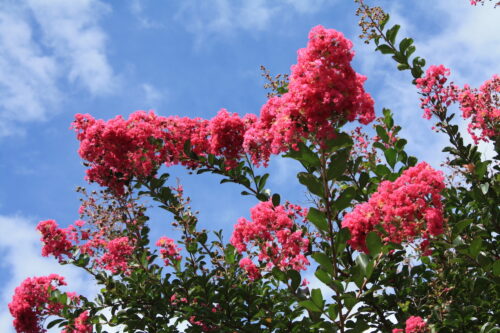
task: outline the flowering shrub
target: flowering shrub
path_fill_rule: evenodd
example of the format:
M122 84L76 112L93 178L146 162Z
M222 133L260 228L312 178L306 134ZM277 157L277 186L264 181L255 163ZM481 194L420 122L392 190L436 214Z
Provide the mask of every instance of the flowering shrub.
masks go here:
M261 162L267 163L270 154L277 154L288 151L291 147L295 150L301 138L310 136L313 142L325 145L325 140L335 138L337 127L347 121L357 120L363 124L368 124L375 118L372 99L369 94L364 91L363 84L366 78L353 70L350 64L354 55L351 42L344 37L340 32L320 26L316 26L309 32L309 42L307 47L298 51L298 63L291 68L290 80L286 91L283 95L272 97L262 108L260 117L252 128L245 136L245 146L252 156L252 160L257 164Z
M496 316L500 267L497 244L500 233L498 158L486 160L475 145L481 140L494 142L497 155L500 151L499 128L499 80L497 74L478 89L457 86L447 81L451 71L442 65L429 67L424 74L425 60L416 56L412 38L405 38L396 43L399 26L386 27L389 17L380 7L372 8L357 0L363 39L376 44L376 50L393 56L400 70L409 70L420 93L425 118L437 121L435 129L449 138L447 165L460 179L460 183L445 183L443 172L405 152L406 140L401 137L391 111L385 108L374 123L375 137L365 127L375 119L374 101L363 87L366 78L352 69L352 43L340 32L320 26L311 29L307 46L301 50L289 76L268 85L274 89L258 115L240 116L222 109L211 120L159 116L152 112L137 111L127 119L98 120L89 115L77 115L72 125L80 142L79 152L87 167L87 180L105 187L99 192L78 191L83 196L77 221L63 229L53 220L39 222L43 254L85 270L101 288L94 300L57 290L67 283L58 275L28 278L16 289L9 307L17 332L43 332L54 326L66 333L103 332L108 325L126 332L342 332L496 332L499 328ZM207 172L222 176L221 183L232 183L244 188L242 193L257 200L248 218L236 220L229 243L224 240L222 230L211 233L198 227L198 219L181 185L169 185L169 175L160 168L179 164L200 174ZM303 169L296 176L307 192L308 208L281 201L281 196L265 187L269 174L258 174L257 166L268 166L272 154L297 160ZM151 244L148 208L143 202L154 203L168 214L180 237L163 236ZM450 107L457 102L475 143L466 146ZM356 121L361 123L348 135L343 125ZM314 274L315 282L305 279L304 274Z
M384 242L400 243L404 241L411 241L416 238L427 239L431 236L437 236L443 232L443 209L440 192L444 189L444 178L441 173L432 169L427 163L423 162L418 165L405 170L399 178L393 182L384 181L379 185L378 189L367 202L354 207L353 211L347 214L342 222L342 227L349 228L351 236L349 243L354 249L368 252L366 245L366 236L378 226L380 226L379 232Z
M282 205L274 206L271 201L261 202L251 209L251 215L252 221L249 221L244 218L240 218L235 226L230 242L237 250L240 254L244 252L252 253L251 244L257 248L256 252L260 266L264 265L268 269L273 267L277 267L283 270L290 268L297 270L305 270L309 262L305 255L308 250L309 244L309 239L305 237L304 232L294 221L296 216L305 216L305 213L301 207L291 205L281 206ZM260 275L256 272L257 268L249 258L246 257L240 260L240 266L246 270L253 279Z
M160 253L162 258L167 266L171 264L171 260L177 261L181 260L180 249L175 243L174 240L167 237L163 236L156 242L156 246L160 247Z
M318 26L310 31L308 47L299 51L298 64L293 67L287 94L271 98L261 111L260 118L250 114L242 118L223 109L211 120L158 116L151 112L137 111L126 121L120 116L107 122L95 119L89 115L76 114L72 127L77 133L77 138L81 143L79 151L81 157L90 163L87 175L88 180L111 188L118 194L123 194L123 187L132 177L148 177L162 164L172 165L180 164L197 169L203 165L185 154L184 145L189 142L194 153L203 156L209 154L224 157L226 169L233 169L246 153L250 154L255 165L266 164L271 154L279 154L297 146L301 139L309 133L314 136L314 141L322 142L335 137L336 133L335 127L346 121L358 120L365 125L374 119L373 99L362 89L365 78L354 71L350 64L354 54L351 50L353 44L339 32Z
M45 331L42 325L45 318L50 315L58 315L63 308L63 305L51 299L50 294L50 290L56 290L57 287L66 285L64 278L55 274L47 276L28 278L21 283L15 290L12 301L9 305L9 310L14 318L14 326L17 332L37 333Z
M59 229L57 223L53 220L49 220L45 221L42 221L38 224L37 229L42 235L41 241L45 244L42 249L42 255L46 257L47 256L52 255L60 260L61 260L63 255L67 256L71 256L72 245L68 238L68 233L70 229Z
M495 139L500 133L499 122L500 124L500 76L494 75L492 79L485 82L478 90L471 89L467 84L460 93L458 98L464 118L472 118L468 128L469 132L476 143L480 140L486 141ZM475 132L477 130L482 131L478 136Z
M430 119L432 114L439 115L454 102L458 102L464 118L471 118L470 122L468 126L469 133L477 145L480 140L486 141L493 140L500 134L499 124L500 120L500 78L495 74L492 79L485 82L479 89L471 89L467 84L462 90L452 83L445 85L447 78L450 74L450 70L441 65L438 66L430 66L426 73L425 77L416 79L417 86L420 90L423 96L421 105L424 110L424 118ZM480 131L479 135L475 131Z
M88 310L85 310L76 318L74 324L74 328L71 328L67 327L61 332L64 333L92 333L93 327L93 326L89 321L89 315Z

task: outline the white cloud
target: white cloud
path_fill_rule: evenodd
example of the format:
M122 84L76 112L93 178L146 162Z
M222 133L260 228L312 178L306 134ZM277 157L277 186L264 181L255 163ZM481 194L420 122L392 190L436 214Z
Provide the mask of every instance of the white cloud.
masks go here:
M113 73L111 68L107 61L105 44L106 36L98 24L98 19L110 8L97 0L54 0L50 1L40 0L28 0L27 4L30 8L34 17L42 30L42 36L43 43L52 49L57 58L61 58L68 67L68 78L72 81L77 81L84 85L93 95L100 95L112 91L114 82Z
M229 36L240 30L251 32L257 32L262 31L269 27L272 21L285 13L288 15L295 13L299 14L311 14L321 9L328 3L336 2L336 0L316 0L312 1L304 0L282 0L274 1L256 0L248 1L216 0L208 2L201 2L194 0L186 0L182 4L176 16L177 20L182 22L188 31L195 35L195 46L199 47L209 38L220 36Z
M45 120L58 109L58 104L65 98L58 84L58 80L64 78L83 87L93 95L101 95L112 91L116 84L116 80L106 55L106 36L99 24L99 19L109 8L98 0L54 0L50 1L36 0L28 0L17 2L3 2L0 8L0 68L0 137L15 134L22 130L22 123Z
M164 97L160 91L152 85L147 83L143 83L141 87L143 91L145 103L146 104L144 108L147 109L157 109L164 98Z
M456 82L461 84L468 83L472 85L478 85L500 71L500 34L497 33L500 28L497 11L487 6L472 7L465 1L458 3L453 0L432 2L437 8L444 24L438 33L432 35L429 39L418 44L418 51L433 64L443 64L452 69L452 79ZM411 32L417 34L417 30Z
M32 30L24 14L17 11L5 12L0 8L0 47L1 51L0 56L0 136L12 134L18 130L11 124L17 122L21 123L36 120L43 120L46 115L46 107L51 108L60 98L60 94L56 86L55 79L58 73L57 63L53 57L44 55L40 47L33 41Z
M12 324L12 318L8 310L7 304L10 302L14 290L26 277L41 276L55 273L65 277L68 285L64 290L71 291L75 291L86 296L91 296L95 294L95 284L91 283L81 272L74 267L70 266L61 266L53 259L41 257L40 236L35 229L34 224L25 218L17 216L0 216L0 225L2 228L0 235L0 252L2 255L2 260L0 266L4 274L1 275L8 280L3 282L2 288L0 292L0 331L7 333L15 333Z
M134 15L138 22L140 27L146 29L160 28L163 26L161 23L154 21L148 17L147 16L144 12L144 1L142 0L131 0L129 6L130 12Z
M270 164L270 171L268 171L270 174L270 184L278 186L290 186L290 184L296 184L297 182L296 174L304 168L296 161L292 159L279 156L272 158Z

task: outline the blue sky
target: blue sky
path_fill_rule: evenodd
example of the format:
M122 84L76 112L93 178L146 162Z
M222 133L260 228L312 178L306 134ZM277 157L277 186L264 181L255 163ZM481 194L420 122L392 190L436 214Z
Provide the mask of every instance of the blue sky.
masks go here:
M410 141L409 148L414 155L438 168L444 139L430 130L431 124L422 118L417 94L410 84L409 74L397 72L391 60L373 52L373 46L366 46L356 37L359 33L353 0L246 0L181 1L137 0L115 1L93 0L0 0L0 227L0 285L0 332L11 332L10 316L6 307L15 286L26 277L54 272L67 276L70 290L91 294L96 291L77 270L58 266L53 260L40 257L39 237L34 228L38 221L53 218L65 226L77 218L78 196L73 189L83 184L84 169L76 152L78 143L69 127L75 113L89 113L98 118L108 119L120 114L125 116L136 110L156 110L159 114L212 118L221 107L240 114L257 113L267 98L259 66L264 65L274 73L287 73L296 59L296 50L305 46L309 29L318 24L341 31L355 43L356 55L354 62L356 70L369 77L365 88L375 97L377 114L383 106L392 108L397 122L404 127L402 135ZM433 63L451 67L453 80L459 84L469 83L474 87L500 71L500 11L492 9L492 5L471 7L467 0L413 1L371 1L383 6L392 16L391 22L403 25L399 36L411 36L416 40L417 53ZM256 202L246 197L241 198L237 185L218 185L219 178L207 175L191 176L180 168L171 168L172 178L178 177L193 200L193 207L201 211L201 224L212 229L224 228L227 236L239 216L248 216L248 209ZM294 177L298 168L292 161L274 158L268 171L272 174L268 185L288 200L307 205L302 189ZM173 234L168 219L153 211L154 236ZM492 148L484 145L481 150L487 152Z

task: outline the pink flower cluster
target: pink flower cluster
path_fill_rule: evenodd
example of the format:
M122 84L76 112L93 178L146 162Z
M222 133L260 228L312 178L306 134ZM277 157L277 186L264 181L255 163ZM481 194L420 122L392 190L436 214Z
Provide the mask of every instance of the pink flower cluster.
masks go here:
M92 333L93 331L93 327L91 323L89 323L89 314L88 310L86 310L80 314L75 320L74 324L74 328L67 327L60 333Z
M68 238L68 234L70 233L70 229L63 229L59 228L57 223L53 220L45 220L47 221L42 221L37 225L37 229L43 234L41 240L44 245L42 249L42 256L46 257L52 255L61 261L63 255L70 257L72 256L71 253L73 246L71 242Z
M393 329L392 333L424 333L429 331L426 323L421 317L415 316L410 316L406 321L406 326L404 330L402 329Z
M37 333L46 332L42 325L43 321L47 316L57 314L63 309L63 304L55 303L50 301L49 286L51 290L55 290L60 286L66 285L64 278L56 274L52 274L47 276L28 278L23 281L20 286L16 288L11 302L8 306L11 314L14 318L13 324L17 332L30 333Z
M250 258L246 257L245 257L240 260L239 265L241 269L245 270L248 275L249 279L253 281L254 280L261 278L261 274L260 270Z
M119 194L123 194L123 185L132 177L147 177L154 173L158 167L164 163L168 165L181 164L191 168L199 167L198 162L194 161L184 154L184 143L190 141L193 153L204 156L209 153L226 158L227 168L234 167L243 154L242 146L244 132L253 121L254 115L241 118L222 109L213 119L209 121L198 118L194 119L174 117L159 117L152 112L136 111L126 120L119 116L107 122L95 119L89 115L78 114L72 126L77 132L77 137L81 142L79 150L79 155L90 163L90 167L87 171L87 179L113 189Z
M156 246L160 247L160 251L161 257L164 261L165 265L167 265L167 266L171 264L170 260L174 260L176 261L181 260L180 252L180 248L176 245L174 240L167 237L163 236L156 242Z
M122 272L126 274L130 273L129 263L131 255L133 254L135 248L134 243L132 240L125 236L110 240L105 246L106 250L103 255L98 261L103 268L108 270L114 274Z
M354 55L352 48L352 42L345 38L343 34L332 29L326 29L322 26L316 26L309 32L309 41L307 47L299 50L297 64L292 66L288 91L280 96L274 96L262 107L260 116L256 123L245 135L245 149L251 153L254 163L258 164L262 161L267 161L270 155L284 152L294 147L301 138L311 139L314 143L323 144L325 140L334 138L338 127L347 121L357 120L363 124L367 124L375 118L372 98L364 90L362 86L367 77L357 74L352 68L350 63Z
M307 212L298 206L292 205L282 205L274 206L270 200L266 202L261 202L251 209L251 222L244 218L240 218L235 226L230 242L237 250L239 253L246 252L252 257L256 251L260 267L264 266L269 269L275 266L281 269L286 269L305 270L309 262L304 253L308 252L309 241L304 232L294 221L299 217L304 217ZM248 272L250 279L254 280L260 276L260 271L250 258L247 257L240 260L240 267Z
M272 98L263 106L259 117L252 114L240 117L223 109L211 120L158 116L151 112L137 111L126 120L119 116L109 121L97 120L89 115L78 114L72 125L80 142L79 155L88 162L87 179L113 189L119 194L123 193L123 185L133 177L151 176L160 165L182 164L192 169L201 166L184 153L184 143L190 141L193 153L204 156L210 154L225 158L227 169L234 168L246 153L251 155L253 163L266 165L271 154L279 154L295 147L303 137L320 144L335 137L336 128L348 121L358 120L365 125L374 119L373 99L362 89L366 78L356 73L350 65L353 56L352 43L337 31L318 26L311 30L307 47L298 51L298 63L293 66L287 93Z
M52 255L61 261L63 256L72 257L72 249L79 248L81 252L95 258L94 262L95 266L108 270L114 274L119 273L123 273L128 274L130 271L128 263L135 247L134 241L127 237L119 237L112 239L107 239L106 231L107 227L103 226L100 230L92 233L87 230L82 229L85 223L80 220L75 222L76 227L72 225L64 229L58 227L57 223L53 220L39 222L37 229L43 234L41 239L43 243L42 254L44 256ZM84 240L88 240L83 244L78 244ZM102 255L98 258L98 254L102 251Z
M486 81L479 89L471 89L467 84L458 95L458 99L464 118L472 118L467 129L476 143L480 140L487 141L487 138L494 140L500 133L500 76L494 75L492 79ZM481 131L478 136L477 131Z
M442 172L434 170L425 161L404 171L400 177L393 182L385 181L380 184L376 193L372 195L368 202L357 205L353 210L345 215L341 227L348 227L351 233L350 245L357 250L368 252L366 245L366 237L369 232L375 231L380 233L379 228L383 229L381 235L384 241L398 243L412 240L419 237L427 241L430 236L440 235L443 231L443 209L440 192L445 188Z
M433 114L438 114L442 112L453 103L458 102L462 111L462 116L466 119L470 118L471 120L468 126L468 130L476 144L481 140L486 141L493 140L500 135L500 76L494 75L492 79L488 80L478 89L472 89L467 85L461 89L452 83L446 84L451 71L442 65L438 66L430 66L426 72L425 76L416 80L417 86L420 90L422 95L421 101L421 105L424 110L424 118L430 119Z
M192 325L197 326L201 329L202 332L212 332L217 330L217 327L213 327L212 325L208 325L203 322L204 321L198 320L197 320L196 316L191 316L189 319L189 321Z
M450 70L442 65L437 66L430 66L427 70L425 76L416 80L416 84L423 95L421 99L421 106L424 110L424 118L431 119L433 112L437 112L438 113L444 111L439 108L450 106L456 99L456 94L457 88L453 85L445 85L447 81L447 78L450 74Z

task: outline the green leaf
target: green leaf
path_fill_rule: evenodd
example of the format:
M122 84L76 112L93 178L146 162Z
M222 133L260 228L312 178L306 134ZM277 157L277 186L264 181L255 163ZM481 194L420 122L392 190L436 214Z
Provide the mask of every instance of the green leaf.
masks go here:
M403 53L397 52L392 57L394 60L400 64L407 64L407 59Z
M412 45L410 46L406 49L405 56L408 60L410 56L416 51L416 47Z
M278 280L286 283L287 279L287 277L285 273L278 268L276 267L274 267L271 272L274 277Z
M344 174L347 167L347 162L349 158L350 154L350 149L344 149L339 151L331 157L327 172L327 179L329 180L336 179Z
M413 43L413 39L409 38L403 38L399 44L399 49L401 53L404 53L409 46Z
M190 253L195 253L198 249L198 244L194 242L190 242L187 246L187 251Z
M235 249L233 245L229 244L228 244L224 252L225 254L225 261L230 264L233 264L235 261Z
M56 319L52 321L47 325L47 329L49 329L60 323L64 321L66 319Z
M390 109L384 108L383 111L384 116L383 120L385 125L386 125L389 130L393 128L394 123L391 111Z
M302 142L301 141L298 145L298 150L290 149L288 153L282 156L289 158L295 159L308 166L315 167L319 167L320 165L320 161L318 157L307 145Z
M383 143L376 141L378 142L374 142L373 145L373 147L377 148L383 151L386 149L386 148Z
M201 244L205 244L207 240L207 235L204 231L202 234L201 232L198 236L198 240Z
M343 297L344 301L345 304L348 309L352 309L357 303L358 301L355 296L351 295L352 294L347 294L347 295Z
M481 237L476 237L472 242L469 248L469 252L473 258L477 257L478 254L481 248L482 242L482 241Z
M267 180L269 176L269 173L266 173L259 178L258 183L258 190L261 191L263 190L266 184Z
M425 59L424 59L420 57L415 57L413 60L413 65L416 66L424 67L426 63Z
M397 153L395 149L391 148L384 150L384 154L387 162L391 167L393 169L397 161Z
M476 163L475 167L474 172L480 179L486 174L488 163L489 165L489 161L483 161L485 162L480 162Z
M330 285L332 281L332 279L328 273L320 268L318 268L315 273L315 276L322 282L326 285Z
M335 207L338 211L341 211L346 208L349 207L351 202L355 196L356 192L355 188L351 187L349 187L342 191L341 193L338 197L333 203Z
M312 254L312 257L324 270L332 275L334 274L334 268L332 262L332 260L324 253L320 252L316 252Z
M337 318L338 314L338 304L330 304L328 307L327 312L328 310L328 314L331 320L335 320Z
M297 174L300 183L306 186L310 192L320 197L323 197L324 195L322 184L320 182L314 175L305 172L301 172Z
M273 206L275 207L279 205L280 205L280 195L276 193L274 195L273 193L272 200Z
M355 265L351 267L350 272L351 280L359 287L357 288L361 288L364 278L364 274L360 266L359 265Z
M307 219L308 220L315 225L318 230L321 231L327 232L328 230L328 226L326 218L324 214L317 209L313 207L311 207L308 212Z
M401 63L397 65L397 69L401 71L410 69L410 66L407 64L403 64L405 63L401 64Z
M413 156L409 156L408 159L408 166L415 166L418 161L418 159L417 158Z
M500 276L500 260L496 260L494 264L493 265L492 270L494 275L496 276Z
M335 236L335 242L334 244L336 253L339 254L345 249L347 241L351 238L350 231L348 228L341 228L343 229L339 230Z
M352 138L347 134L343 132L337 134L337 136L333 139L328 141L327 143L327 147L326 151L331 152L333 152L339 150L343 148L347 148L352 147L353 143Z
M386 131L382 126L378 125L377 124L376 129L377 135L381 138L383 142L388 143L389 143L389 137Z
M385 17L382 22L381 21L379 28L380 26L380 30L383 30L385 26L389 20L390 19L390 15L388 14L386 14Z
M365 188L369 181L370 181L370 177L368 173L366 172L362 172L359 177L358 182L361 189Z
M474 221L471 219L464 219L466 220L462 220L458 222L457 222L453 228L454 233L459 234L469 225Z
M356 258L356 262L359 266L365 277L368 278L370 277L373 270L373 263L368 256L364 253L360 253Z
M407 140L405 139L400 139L398 140L397 140L395 144L395 148L400 151L403 150L407 143Z
M58 303L65 305L67 304L68 299L68 295L65 293L61 293L61 294L58 298Z
M321 310L323 307L323 298L322 294L321 289L317 288L313 288L311 292L311 298L315 305L316 304Z
M291 286L292 290L296 290L299 286L301 282L301 277L300 273L295 270L289 270L287 273L288 277L291 281Z
M423 73L423 70L419 67L413 67L411 71L412 74L415 79L416 77L416 79L421 77Z
M373 232L369 232L366 238L366 245L368 249L371 256L375 256L379 254L381 250L382 246L382 243L380 238L378 234L377 233L372 231Z
M393 44L395 43L395 40L398 32L400 28L400 26L396 24L397 25L395 25L387 31L386 35L388 40Z
M386 165L380 164L378 165L377 165L374 171L379 177L384 177L392 173L391 172L391 171Z
M390 54L394 53L394 51L389 45L385 44L381 44L375 49L381 52L383 54Z
M190 140L186 140L188 141L185 141L183 148L184 152L187 156L190 156L191 152L191 144Z
M300 301L299 304L300 305L306 309L313 312L322 312L322 309L313 302L314 301L308 300L304 300L306 301Z

